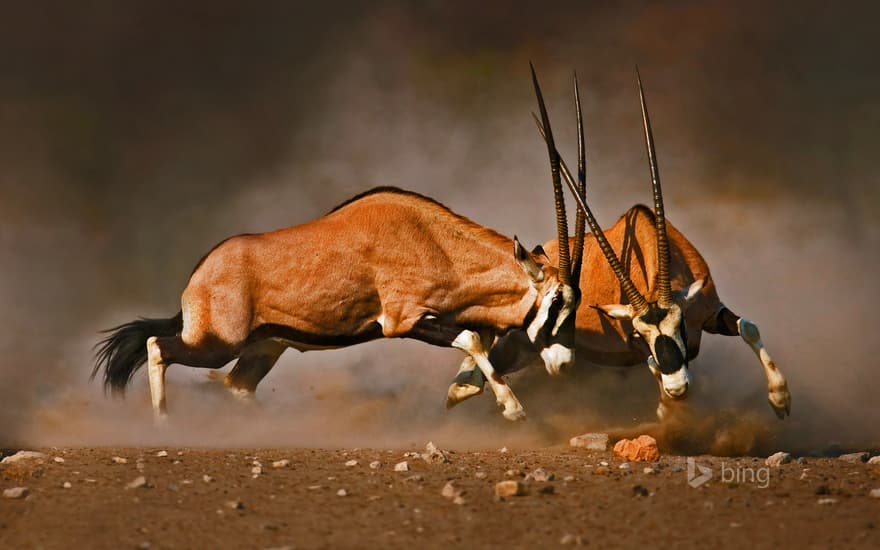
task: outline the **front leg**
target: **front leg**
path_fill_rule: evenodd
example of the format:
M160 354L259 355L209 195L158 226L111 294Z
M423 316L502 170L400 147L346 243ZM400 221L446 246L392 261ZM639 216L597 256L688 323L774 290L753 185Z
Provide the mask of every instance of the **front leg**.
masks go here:
M703 326L704 330L709 333L727 335L739 335L751 348L759 359L764 370L768 385L768 400L777 416L781 419L790 414L791 398L785 378L776 366L763 344L758 327L752 322L738 316L726 307L722 306L716 315Z
M776 366L763 344L758 328L754 323L741 317L736 323L742 338L752 349L758 357L763 367L768 384L768 400L777 416L781 419L790 414L791 398L785 378Z
M496 402L504 407L503 416L512 421L524 419L526 415L522 406L511 389L496 371L489 360L488 351L478 333L468 330L464 330L452 341L452 346L464 351L472 357L496 396Z

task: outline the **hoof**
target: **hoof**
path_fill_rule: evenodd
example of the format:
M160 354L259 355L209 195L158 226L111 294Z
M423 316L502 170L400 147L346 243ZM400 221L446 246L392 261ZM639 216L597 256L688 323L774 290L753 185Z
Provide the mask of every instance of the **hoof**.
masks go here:
M470 384L462 384L454 383L449 386L447 397L446 408L450 409L461 402L469 398L482 393L484 388Z
M774 391L770 391L768 394L768 401L779 419L783 419L787 416L790 416L791 398L790 394L786 388Z
M526 414L524 410L520 406L520 408L509 409L505 409L503 413L504 418L511 421L524 421L526 418Z

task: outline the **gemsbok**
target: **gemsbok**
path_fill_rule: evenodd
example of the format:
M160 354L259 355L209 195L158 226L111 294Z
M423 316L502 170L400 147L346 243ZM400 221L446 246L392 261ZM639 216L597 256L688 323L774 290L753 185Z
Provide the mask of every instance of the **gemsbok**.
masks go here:
M181 311L169 319L139 319L114 328L97 346L93 377L103 368L105 388L122 394L138 368L147 363L152 405L157 421L166 418L165 372L172 363L217 370L238 357L236 365L223 381L230 389L250 394L288 346L300 351L339 348L380 338L413 338L434 345L461 349L489 383L506 418L516 420L525 417L522 405L488 359L488 351L499 336L512 329L522 329L543 358L549 371L557 371L573 362L575 314L579 303L578 277L572 278L564 196L558 177L554 183L558 226L558 268L549 264L539 247L530 253L518 242L456 214L432 198L394 188L376 188L354 197L322 217L303 224L266 233L234 236L220 243L197 264L181 296Z
M585 200L585 158L582 116L576 75L574 79L574 96L578 134L578 183L560 157L561 172L591 232L584 245L581 284L584 291L576 318L576 346L579 358L600 366L627 366L647 364L660 386L660 402L656 413L661 420L670 414L672 401L686 397L691 380L688 365L699 353L702 332L741 337L759 358L768 383L768 401L780 420L790 413L791 398L786 381L765 348L756 324L733 313L720 299L707 264L693 244L666 219L652 130L640 76L636 73L655 209L641 205L632 206L609 230L602 231ZM460 401L453 397L475 395L482 386L482 374L472 369L460 373L450 392L450 407ZM552 133L536 78L534 79L542 119L535 121L548 146L555 149ZM519 360L505 361L505 374L525 366L527 354L521 354ZM550 262L558 255L556 242L548 242L545 247ZM500 354L505 342L493 351Z

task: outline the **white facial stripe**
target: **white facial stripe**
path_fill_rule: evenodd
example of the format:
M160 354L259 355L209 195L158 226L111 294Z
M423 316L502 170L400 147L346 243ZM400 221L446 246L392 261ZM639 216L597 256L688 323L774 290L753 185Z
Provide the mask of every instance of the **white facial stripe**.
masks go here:
M556 292L559 283L550 288L548 292L544 296L543 300L535 317L527 329L527 334L531 342L534 343L537 337L538 333L548 320L550 307L552 303L552 299Z
M571 365L574 360L574 354L573 350L558 343L555 343L549 347L542 349L540 353L548 373L552 375L558 375L562 369Z
M678 371L672 374L661 374L661 377L664 391L672 397L682 397L687 390L690 380L689 372L687 367L682 366Z

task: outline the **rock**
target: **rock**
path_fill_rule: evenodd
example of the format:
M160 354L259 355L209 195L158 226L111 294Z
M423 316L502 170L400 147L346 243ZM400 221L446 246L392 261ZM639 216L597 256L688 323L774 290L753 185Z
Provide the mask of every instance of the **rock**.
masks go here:
M405 458L420 458L421 455L419 453L410 451L411 452L405 452L403 456Z
M466 504L466 501L461 494L455 496L452 500L454 504L458 505L462 505Z
M348 492L344 489L339 489L336 494L338 495L336 496L344 497L348 495Z
M408 476L404 478L403 477L403 481L408 483L413 482L422 482L423 480L423 476L419 474L413 474L415 475Z
M275 468L284 468L289 467L290 463L291 462L287 459L283 459L272 462L272 467Z
M26 497L29 493L29 489L26 487L12 487L14 488L4 489L3 494L4 498L13 499L18 499Z
M622 470L626 470L630 468L630 466L629 462L623 462L617 467Z
M447 463L451 462L446 451L441 450L434 445L433 442L428 442L426 446L426 452L421 455L421 458L427 462L433 464Z
M868 464L873 465L880 465L880 455L872 457L867 461Z
M323 486L321 485L310 485L312 486L308 486L308 490L319 490L323 488Z
M111 459L114 463L119 464L127 464L127 459L122 457L117 456L113 456Z
M560 539L559 543L562 545L570 545L579 546L583 545L584 541L581 536L576 536L572 534L566 534Z
M555 474L547 472L544 468L537 468L532 472L526 475L524 480L529 481L544 482L553 481L555 478Z
M254 478L262 474L262 467L260 466L254 466L251 468L251 472Z
M505 472L505 476L508 477L522 477L523 473L519 470L514 469L510 469Z
M441 491L441 495L446 498L452 499L457 495L461 493L461 490L455 485L454 481L448 481L444 486Z
M476 477L478 479L485 479L489 476L488 475L487 473L482 471L477 471L479 472L475 472L474 477Z
M602 462L601 460L599 464L602 466L609 466L609 464L608 462L603 460Z
M508 448L505 446L498 450L498 452L503 454L508 452Z
M869 495L870 497L880 499L880 488L878 488L870 491Z
M9 464L29 460L42 460L46 458L46 454L34 451L19 451L13 455L3 458L0 463L5 464Z
M72 484L69 482L64 482L62 486L64 489L68 489L72 488Z
M568 475L563 478L563 481L567 482L571 482L575 480L575 476L571 475Z
M838 499L832 498L821 498L816 502L820 505L832 505L836 503Z
M168 455L167 451L163 450L161 450L156 453L156 457L167 457Z
M59 456L55 456L52 460L56 463L63 464L65 461L65 459Z
M524 486L520 481L512 480L507 480L496 483L495 488L495 495L501 498L524 495Z
M224 502L224 506L231 509L235 510L239 510L244 509L244 505L240 498L237 498L233 500L228 500Z
M643 468L643 473L646 474L655 474L656 472L656 470L652 467L647 467Z
M870 455L868 452L859 452L855 453L850 453L841 455L837 458L849 463L863 463L867 461Z
M213 481L213 478L210 476L206 474L202 476L202 479L204 483L209 483Z
M371 461L369 465L370 469L374 469L375 470L380 468L382 464L381 462L377 460L378 461Z
M354 459L350 460L348 460L345 464L346 467L352 467L358 465L358 461Z
M570 438L570 446L575 447L598 451L606 451L609 443L609 435L602 433L587 433Z
M403 461L398 463L394 465L394 471L399 472L404 472L409 471L409 466L407 461Z
M765 461L765 465L772 467L778 467L791 461L791 455L786 452L778 452L769 456Z
M637 461L654 462L658 460L660 455L656 440L652 437L647 435L642 435L633 440L623 439L617 442L614 447L614 451L617 456L629 461Z
M125 489L135 489L145 487L147 486L147 479L143 476L139 476L133 480L125 485Z

